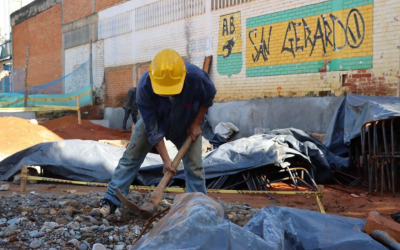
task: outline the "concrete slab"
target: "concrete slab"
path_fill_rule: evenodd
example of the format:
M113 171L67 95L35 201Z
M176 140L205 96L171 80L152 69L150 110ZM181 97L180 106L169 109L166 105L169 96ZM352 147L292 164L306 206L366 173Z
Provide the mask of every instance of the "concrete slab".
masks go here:
M124 114L124 109L119 107L120 108L105 108L104 113L104 120L109 120L109 128L114 129L122 129L122 126ZM130 116L127 122L127 128L131 127L132 123L132 120Z
M91 120L89 121L95 124L100 125L107 128L110 128L110 124L109 120Z

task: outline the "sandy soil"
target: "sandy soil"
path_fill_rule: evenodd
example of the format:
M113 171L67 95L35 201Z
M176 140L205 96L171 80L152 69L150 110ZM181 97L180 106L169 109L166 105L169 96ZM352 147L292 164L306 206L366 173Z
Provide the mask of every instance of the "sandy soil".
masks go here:
M94 124L87 120L82 120L82 124L77 124L77 118L73 116L67 116L56 119L47 121L40 125L32 123L28 120L12 117L0 117L0 153L3 155L10 155L24 149L43 142L49 142L66 139L99 140L129 140L130 136L130 133L123 133L119 130L109 129L99 125Z

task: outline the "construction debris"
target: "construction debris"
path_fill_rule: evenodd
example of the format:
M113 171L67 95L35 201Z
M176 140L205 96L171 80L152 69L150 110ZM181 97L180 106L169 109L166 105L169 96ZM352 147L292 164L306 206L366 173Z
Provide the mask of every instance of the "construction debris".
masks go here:
M4 185L0 185L0 191L7 191L9 189L10 185L8 184L2 184Z
M57 196L53 194L33 192L25 195L15 193L10 196L1 196L0 201L0 235L0 249L84 249L88 250L96 243L104 244L107 249L129 249L138 236L138 230L142 231L146 222L146 218L132 215L125 207L121 207L119 216L111 215L105 218L93 217L88 215L93 207L97 207L105 192L90 193L85 195L79 194L68 194L64 196ZM248 221L258 210L253 208L246 204L242 205L217 201L237 225L244 226ZM144 202L148 199L148 194L142 194L138 192L131 192L127 197L132 200ZM168 206L174 202L175 196L163 195L163 206ZM151 225L150 229L157 225L156 221Z
M379 230L384 231L390 235L392 237L398 242L400 242L400 224L393 221L384 217L373 212L371 212L368 217L364 229L366 233L371 234L376 230Z

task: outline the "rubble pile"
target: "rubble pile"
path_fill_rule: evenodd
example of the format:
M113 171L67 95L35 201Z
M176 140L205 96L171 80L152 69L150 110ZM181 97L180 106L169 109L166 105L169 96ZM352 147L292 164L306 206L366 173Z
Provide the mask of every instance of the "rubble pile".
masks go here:
M129 249L134 242L139 233L145 226L147 218L139 215L132 215L124 206L117 210L115 214L103 218L89 215L93 207L98 207L104 192L92 192L88 194L76 194L72 192L64 196L59 196L49 193L38 193L32 192L25 195L21 195L14 192L13 195L0 197L0 249L76 249L83 250L92 249L93 244L100 243L110 249ZM258 211L246 204L232 203L217 200L224 208L232 222L242 227ZM137 192L132 192L127 196L131 201L142 203L147 200L149 194L144 194ZM168 206L174 202L174 196L164 194L161 206ZM153 222L150 228L155 226L157 222Z

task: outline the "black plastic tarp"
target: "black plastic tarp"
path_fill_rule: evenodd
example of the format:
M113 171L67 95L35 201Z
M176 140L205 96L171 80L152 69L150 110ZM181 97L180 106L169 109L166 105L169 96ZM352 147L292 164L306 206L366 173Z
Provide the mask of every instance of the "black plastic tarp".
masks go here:
M210 198L200 193L189 193L177 196L168 214L160 220L156 227L143 237L132 249L241 249L256 249L297 250L315 250L319 249L326 250L346 249L359 250L373 250L388 249L362 231L366 220L325 214L306 210L282 207L266 207L257 212L244 227L240 227L228 220L222 206Z
M278 167L285 166L289 160L295 157L312 164L316 177L316 182L323 182L331 177L332 171L329 160L325 154L326 150L323 145L301 130L291 129L277 130L270 134L261 134L223 144L217 149L203 156L203 164L207 179L218 177L224 175L232 175L250 169L268 165L274 165ZM3 160L0 164L0 180L8 180L21 169L21 165L36 166L41 166L54 173L65 178L79 181L100 182L109 182L113 172L124 150L110 145L88 140L65 140L56 142L42 143L19 152ZM154 154L148 154L140 169L136 182L140 185L155 185L162 179L162 162L159 156ZM184 172L181 168L173 178L184 180ZM337 158L335 164L340 164Z
M352 139L358 137L360 134L362 125L371 121L394 116L400 116L400 98L387 96L370 96L350 95L346 95L336 111L329 125L323 142L331 152L337 155L346 155L348 152L348 147Z

